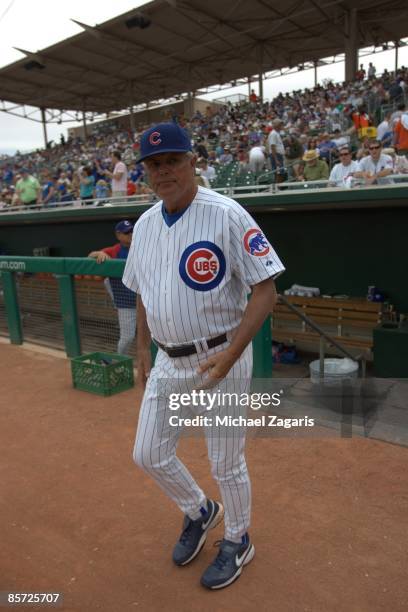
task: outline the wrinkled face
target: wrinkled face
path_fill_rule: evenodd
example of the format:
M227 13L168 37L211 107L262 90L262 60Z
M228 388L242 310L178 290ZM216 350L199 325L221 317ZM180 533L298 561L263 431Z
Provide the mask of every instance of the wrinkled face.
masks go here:
M119 241L121 245L127 248L129 248L131 244L133 232L124 233L120 232L115 232L117 240Z
M195 165L196 157L187 153L161 153L148 158L144 161L144 165L147 172L148 180L151 187L158 197L164 200L181 198L195 187Z

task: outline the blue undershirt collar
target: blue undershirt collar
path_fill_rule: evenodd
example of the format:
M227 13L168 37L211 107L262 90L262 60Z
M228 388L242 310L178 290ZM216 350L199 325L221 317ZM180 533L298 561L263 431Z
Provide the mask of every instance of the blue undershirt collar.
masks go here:
M166 211L164 203L162 205L162 215L165 222L168 227L171 227L176 221L182 217L184 213L188 210L189 206L188 206L181 211L179 212L173 213L169 213Z

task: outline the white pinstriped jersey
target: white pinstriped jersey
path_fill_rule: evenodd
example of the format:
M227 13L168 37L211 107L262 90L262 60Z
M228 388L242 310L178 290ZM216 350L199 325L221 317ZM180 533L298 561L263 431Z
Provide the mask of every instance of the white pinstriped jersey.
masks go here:
M271 277L275 277L284 270L283 264L249 213L238 203L209 189L199 187L194 200L179 219L169 227L163 217L161 200L139 218L134 228L132 242L123 277L123 284L140 294L145 307L148 325L153 338L164 344L179 344L216 336L234 329L239 325L246 306L249 287Z

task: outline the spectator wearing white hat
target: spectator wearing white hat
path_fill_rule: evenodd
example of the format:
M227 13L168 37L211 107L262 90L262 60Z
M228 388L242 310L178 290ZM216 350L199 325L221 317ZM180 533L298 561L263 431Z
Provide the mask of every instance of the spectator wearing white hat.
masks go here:
M349 147L344 146L340 148L339 153L340 162L333 167L330 174L328 186L345 187L347 186L347 181L354 176L354 173L358 171L358 162L352 160L352 156Z
M230 147L229 145L225 145L223 153L220 155L219 159L219 163L222 165L226 165L233 162L233 156L231 152Z

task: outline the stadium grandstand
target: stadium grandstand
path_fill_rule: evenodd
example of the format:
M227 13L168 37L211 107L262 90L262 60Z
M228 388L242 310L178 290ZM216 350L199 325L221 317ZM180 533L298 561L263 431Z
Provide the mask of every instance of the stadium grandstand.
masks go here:
M408 12L404 1L365 1L287 2L284 7L275 0L246 2L209 0L205 3L156 0L95 27L80 22L82 33L35 53L24 49L25 58L0 70L1 111L15 113L26 104L39 108L46 145L43 149L0 158L0 227L3 231L0 246L4 255L41 254L31 235L39 218L38 235L45 245L44 223L49 223L55 239L58 223L88 221L123 218L125 214L137 216L156 199L145 179L143 165L138 163L139 136L153 121L176 121L188 129L197 158L197 182L233 197L262 215L275 210L274 224L282 217L287 237L289 224L298 228L297 241L306 218L286 220L286 211L400 207L401 224L405 222L403 207L408 177L408 68L397 64L379 74L371 61L365 69L359 60L359 48L382 45L397 50L406 44ZM392 263L387 268L378 252L364 266L352 268L361 243L359 238L349 249L347 264L354 274L352 281L334 283L328 268L319 276L322 292L364 296L363 289L373 281L370 266L382 261L376 277L399 312L408 312L408 295ZM343 53L346 79L267 98L263 95L264 80L287 70L301 70ZM283 288L288 289L291 281L316 284L299 252L287 253L281 249L289 264ZM45 248L42 254L82 256L100 243L94 237L92 245L69 240L66 234L59 244ZM331 247L333 225L327 214L318 220L310 215L310 231L324 252ZM70 129L60 142L47 142L47 121L63 123L66 117L82 118L82 125ZM109 177L118 159L127 166L126 194L117 195ZM201 95L224 90L234 85L246 85L249 94L204 101ZM372 221L357 219L344 210L342 218L336 217L337 227L367 227ZM390 248L397 264L396 239L390 237L384 249ZM22 182L31 181L29 195L23 195ZM316 251L314 263L323 266ZM339 263L340 276L347 266Z
M373 5L367 2L289 3L283 11L276 2L223 2L209 1L204 9L192 3L154 1L95 27L79 23L84 32L38 52L23 51L26 58L0 70L3 111L16 113L16 105L39 106L47 148L24 155L4 156L0 168L2 211L84 203L108 203L112 193L107 171L112 169L112 151L119 151L129 170L127 196L153 197L143 178L143 168L137 164L138 140L143 129L156 120L176 120L189 129L198 158L202 183L216 188L265 190L262 186L280 183L321 181L315 186L344 186L342 179L326 183L333 166L340 162L339 147L346 146L357 161L368 153L369 138L378 138L389 151L393 173L400 175L408 171L401 154L408 148L404 127L399 128L407 98L408 70L403 67L379 75L371 62L367 71L358 65L358 48L391 40L396 50L404 43L406 10L404 2L394 0ZM345 80L264 100L263 81L275 71L287 68L302 70L309 62L317 66L321 58L345 52ZM240 96L239 102L207 103L198 97L205 89L245 83L249 84L249 96ZM69 129L68 137L61 136L61 143L47 143L47 114L61 122L68 112L82 114L83 126ZM32 199L23 199L17 186L22 170L38 179L41 187ZM360 175L347 183L347 187L364 185L368 180ZM250 87L255 80L258 85L258 96ZM93 199L89 199L89 184L93 184ZM89 123L104 114L107 120ZM90 179L83 173L90 168ZM171 104L162 103L173 96Z

